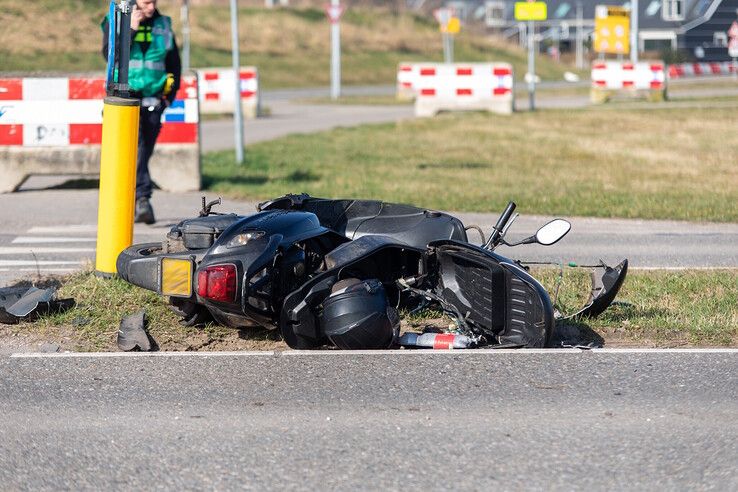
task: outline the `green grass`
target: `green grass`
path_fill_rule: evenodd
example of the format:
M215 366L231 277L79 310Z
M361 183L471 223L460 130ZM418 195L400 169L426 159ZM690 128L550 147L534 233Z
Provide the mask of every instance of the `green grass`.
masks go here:
M679 108L654 111L625 108L615 111L603 107L586 110L553 110L504 116L479 113L447 114L432 118L340 129L309 135L296 135L248 146L244 165L235 165L233 152L207 153L203 159L203 184L209 191L238 198L263 199L290 193L306 192L320 197L361 197L416 204L420 206L442 210L497 212L511 199L516 201L523 212L555 215L738 222L738 169L735 165L738 143L735 134L738 118L734 108Z
M738 346L738 270L647 271L630 271L615 305L595 320L580 320L573 325L581 332L590 332L603 339L606 346L633 345L656 346ZM115 343L117 331L121 318L145 308L149 319L149 331L163 350L272 350L286 348L276 334L258 328L238 330L212 325L202 328L184 328L168 309L164 298L116 279L108 280L97 278L88 270L66 278L59 293L60 297L75 297L78 306L65 313L44 318L34 323L28 323L2 329L44 340L57 340L62 333L68 341L63 348L80 351L117 350ZM564 312L573 312L583 305L589 291L589 281L584 269L566 269L558 303ZM420 330L427 322L444 327L449 324L435 310L426 310L404 319L407 329ZM534 269L532 273L553 293L559 269Z
M607 340L662 346L697 345L710 346L738 345L738 270L716 269L712 270L657 271L631 270L614 304L598 318L591 320L584 319L578 320L578 327L591 329ZM585 304L589 291L588 271L584 269L564 269L564 275L559 292L558 304L563 313L574 313ZM559 276L560 269L537 269L532 272L536 278L540 279L549 292L554 292Z

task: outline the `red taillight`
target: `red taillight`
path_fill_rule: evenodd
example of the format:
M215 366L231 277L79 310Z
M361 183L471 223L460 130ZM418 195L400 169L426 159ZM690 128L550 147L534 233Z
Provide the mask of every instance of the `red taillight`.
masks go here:
M198 288L197 292L200 297L222 302L231 302L235 301L237 278L236 267L232 264L224 264L222 265L212 265L205 268L198 272Z

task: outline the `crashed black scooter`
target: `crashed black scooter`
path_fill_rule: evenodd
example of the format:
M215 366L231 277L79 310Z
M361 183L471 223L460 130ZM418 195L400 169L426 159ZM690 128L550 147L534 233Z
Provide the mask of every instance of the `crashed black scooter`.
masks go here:
M279 329L288 346L302 350L331 345L343 349L380 349L399 345L399 309L415 309L434 304L454 321L450 334L459 336L460 345L447 338L447 346L544 347L550 344L556 317L548 292L530 275L522 262L511 260L493 251L501 243L512 247L519 244L553 245L569 232L571 224L559 218L545 225L534 235L514 244L505 241L505 234L517 215L511 201L481 246L468 242L467 229L456 216L403 204L384 203L380 201L319 199L304 195L289 195L259 204L256 215L222 214L211 211L219 200L206 204L204 199L199 218L187 219L172 228L164 242L135 245L122 252L117 260L118 275L129 282L168 297L172 308L185 324L196 325L212 320L231 327L251 326L254 323ZM602 265L602 272L593 276L593 291L588 303L576 316L592 316L601 313L613 301L627 273L627 259L615 268ZM404 337L404 345L413 345L419 337Z

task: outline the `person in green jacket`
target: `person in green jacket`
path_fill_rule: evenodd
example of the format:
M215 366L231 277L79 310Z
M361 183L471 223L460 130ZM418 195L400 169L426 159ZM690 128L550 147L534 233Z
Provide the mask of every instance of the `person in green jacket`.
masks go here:
M157 0L136 0L131 16L131 44L129 68L129 84L132 96L141 99L137 164L135 221L153 225L155 219L150 200L152 193L152 183L149 172L149 161L161 128L162 113L174 100L180 84L181 72L181 61L172 26L171 18L160 14L156 7ZM103 32L102 55L107 60L108 40L108 23L106 17L101 24Z

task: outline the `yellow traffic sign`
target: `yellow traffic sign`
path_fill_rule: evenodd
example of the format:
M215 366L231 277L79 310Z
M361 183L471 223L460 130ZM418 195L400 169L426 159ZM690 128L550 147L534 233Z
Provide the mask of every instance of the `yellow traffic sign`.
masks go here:
M457 34L460 32L460 28L461 26L460 21L458 17L451 17L448 22L446 26L445 32L449 33L450 34Z
M543 21L547 19L547 4L544 2L539 1L535 2L515 2L514 13L515 19L519 21Z
M630 49L629 43L630 35L630 10L619 6L597 5L595 11L594 51L601 53L624 54L629 53Z

